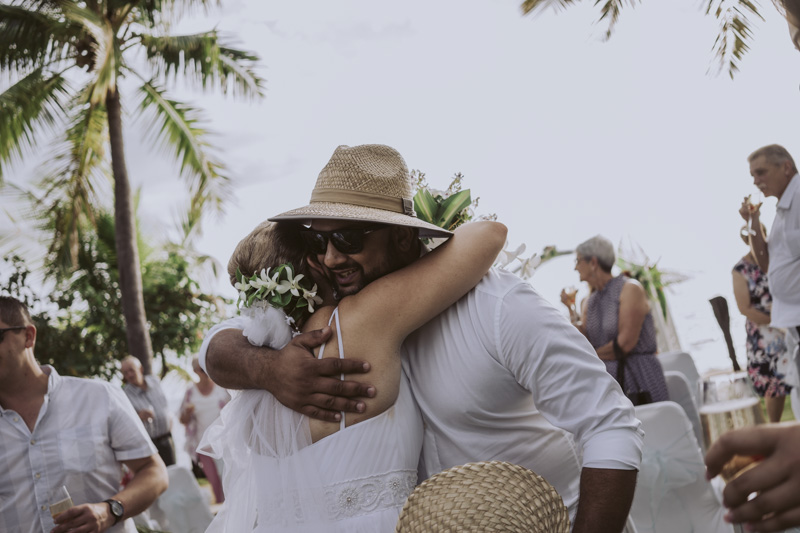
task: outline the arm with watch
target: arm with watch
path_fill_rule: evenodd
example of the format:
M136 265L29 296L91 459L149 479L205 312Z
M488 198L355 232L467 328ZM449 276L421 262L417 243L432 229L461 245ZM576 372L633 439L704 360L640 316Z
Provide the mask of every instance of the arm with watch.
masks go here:
M122 461L135 475L124 489L101 502L77 505L58 515L55 519L56 526L51 533L60 533L68 531L72 533L88 533L103 532L125 519L130 518L146 510L167 487L168 481L166 468L159 455L155 454L144 458Z

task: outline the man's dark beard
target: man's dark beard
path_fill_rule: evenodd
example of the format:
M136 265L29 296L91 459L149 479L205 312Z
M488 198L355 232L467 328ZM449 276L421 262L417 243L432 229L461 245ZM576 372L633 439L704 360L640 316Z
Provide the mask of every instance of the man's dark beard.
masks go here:
M385 263L379 268L368 275L362 270L364 277L361 284L355 291L349 292L345 295L340 294L341 289L336 281L335 276L331 274L328 276L333 292L333 296L336 301L340 301L345 296L356 294L370 283L378 279L403 267L407 264L403 259L401 252L393 246L390 245L386 247L385 258Z

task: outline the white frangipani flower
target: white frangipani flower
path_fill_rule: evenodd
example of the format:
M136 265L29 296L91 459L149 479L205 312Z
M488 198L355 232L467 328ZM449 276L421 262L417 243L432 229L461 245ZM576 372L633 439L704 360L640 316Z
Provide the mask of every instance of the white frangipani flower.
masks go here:
M299 284L300 280L304 278L304 274L300 274L295 277L292 277L292 272L291 268L287 267L287 272L289 280L291 280L289 283L289 290L293 296L300 296L300 292L299 292L301 288Z

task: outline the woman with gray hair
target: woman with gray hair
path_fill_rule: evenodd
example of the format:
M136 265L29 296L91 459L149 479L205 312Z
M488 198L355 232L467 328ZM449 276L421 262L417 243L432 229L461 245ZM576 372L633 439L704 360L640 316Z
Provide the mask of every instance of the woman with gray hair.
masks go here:
M561 294L561 300L570 309L570 320L587 338L605 364L608 372L617 379L624 392L635 405L668 400L668 394L662 367L656 357L657 348L655 328L647 295L640 283L624 274L613 276L611 271L616 259L613 244L605 237L598 235L577 246L575 270L579 273L580 279L589 285L592 294L583 301L580 315L565 290Z

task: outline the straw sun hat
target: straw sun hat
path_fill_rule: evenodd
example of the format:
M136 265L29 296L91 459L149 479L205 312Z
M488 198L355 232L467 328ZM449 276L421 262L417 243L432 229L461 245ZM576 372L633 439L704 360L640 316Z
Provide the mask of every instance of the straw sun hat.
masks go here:
M448 237L451 232L417 218L413 204L413 186L411 177L405 162L400 154L392 148L384 145L363 145L352 147L342 145L336 148L330 160L320 173L312 193L309 205L271 217L269 221L300 221L307 223L314 219L323 219L381 223L418 228L420 237Z
M469 533L495 532L568 533L570 525L567 509L558 493L546 480L527 469L507 462L491 461L472 463L451 468L433 476L418 486L409 497L402 509L395 533L429 533L454 531Z

